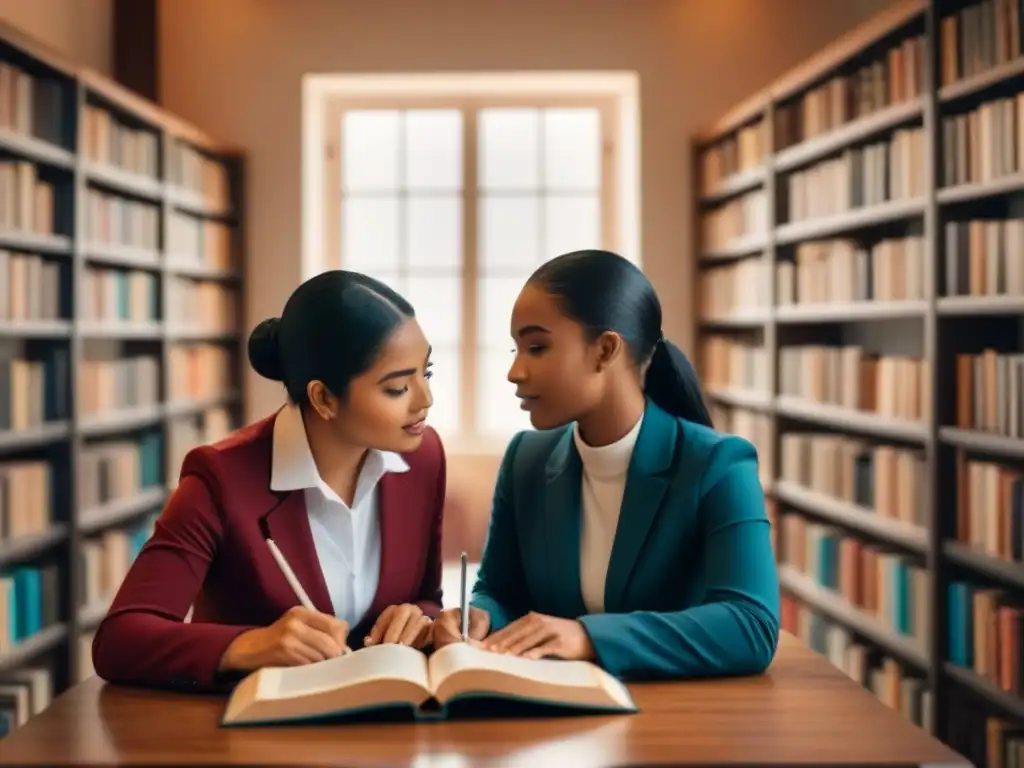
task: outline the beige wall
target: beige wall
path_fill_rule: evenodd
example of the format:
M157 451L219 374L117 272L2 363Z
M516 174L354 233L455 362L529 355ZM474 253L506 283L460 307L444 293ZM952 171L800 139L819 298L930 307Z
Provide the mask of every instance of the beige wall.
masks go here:
M641 235L644 266L666 304L666 332L688 348L693 340L690 137L742 98L887 4L886 0L438 0L170 0L161 5L162 92L167 107L216 136L244 148L249 153L247 321L250 328L262 318L277 314L301 277L300 149L301 80L303 73L549 70L630 70L639 73L641 88ZM450 457L446 545L450 555L463 547L475 555L483 538L497 461L496 457ZM251 374L246 384L250 419L267 413L280 402L280 389Z
M111 37L113 0L0 0L0 19L20 29L52 48L63 57L76 64L87 66L104 74L112 73L112 58Z

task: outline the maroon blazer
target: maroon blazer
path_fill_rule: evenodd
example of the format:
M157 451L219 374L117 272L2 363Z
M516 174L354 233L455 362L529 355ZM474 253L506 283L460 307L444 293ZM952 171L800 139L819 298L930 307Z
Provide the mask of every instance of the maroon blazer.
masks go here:
M274 415L237 431L219 443L192 449L184 460L179 483L155 525L155 529L131 567L93 641L92 655L95 672L108 682L189 689L213 688L228 681L216 672L223 653L237 636L251 629L268 626L299 601L275 561L262 535L260 520L265 517L268 530L317 609L331 614L332 606L313 543L302 490L276 493L270 489ZM438 434L429 428L417 451L403 455L410 471L384 474L379 484L381 555L379 587L362 625L350 628L350 646L357 648L381 612L391 604L414 603L434 619L441 610L441 535L447 464ZM191 623L183 622L190 605L195 605Z

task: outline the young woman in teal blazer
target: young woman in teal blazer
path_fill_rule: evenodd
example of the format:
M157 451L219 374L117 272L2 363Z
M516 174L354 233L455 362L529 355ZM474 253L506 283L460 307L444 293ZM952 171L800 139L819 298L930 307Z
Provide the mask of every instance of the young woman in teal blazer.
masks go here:
M515 304L511 324L516 354L508 376L537 431L517 433L508 447L498 475L490 525L470 609L469 638L496 652L525 656L592 660L622 679L673 678L761 673L774 658L779 628L779 585L754 447L746 440L714 431L695 372L684 354L661 336L662 310L655 291L641 271L622 257L603 251L580 251L548 261L532 275ZM435 648L461 640L459 609L444 611L433 629Z

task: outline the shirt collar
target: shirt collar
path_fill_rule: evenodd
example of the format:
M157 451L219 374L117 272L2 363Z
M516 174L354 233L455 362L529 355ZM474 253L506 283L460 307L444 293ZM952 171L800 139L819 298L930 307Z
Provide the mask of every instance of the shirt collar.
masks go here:
M318 471L309 446L301 413L298 407L289 402L278 412L273 429L273 450L270 488L274 491L287 491L311 488L323 489L325 485ZM379 476L389 472L406 472L410 467L399 454L370 448L363 471Z

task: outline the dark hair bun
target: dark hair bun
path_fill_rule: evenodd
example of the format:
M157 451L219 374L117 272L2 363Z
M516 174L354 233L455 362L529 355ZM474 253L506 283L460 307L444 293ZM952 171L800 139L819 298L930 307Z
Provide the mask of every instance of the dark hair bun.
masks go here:
M255 371L263 377L273 381L283 381L283 374L279 344L279 334L280 318L269 318L258 324L249 337L248 346L248 354L250 363Z

